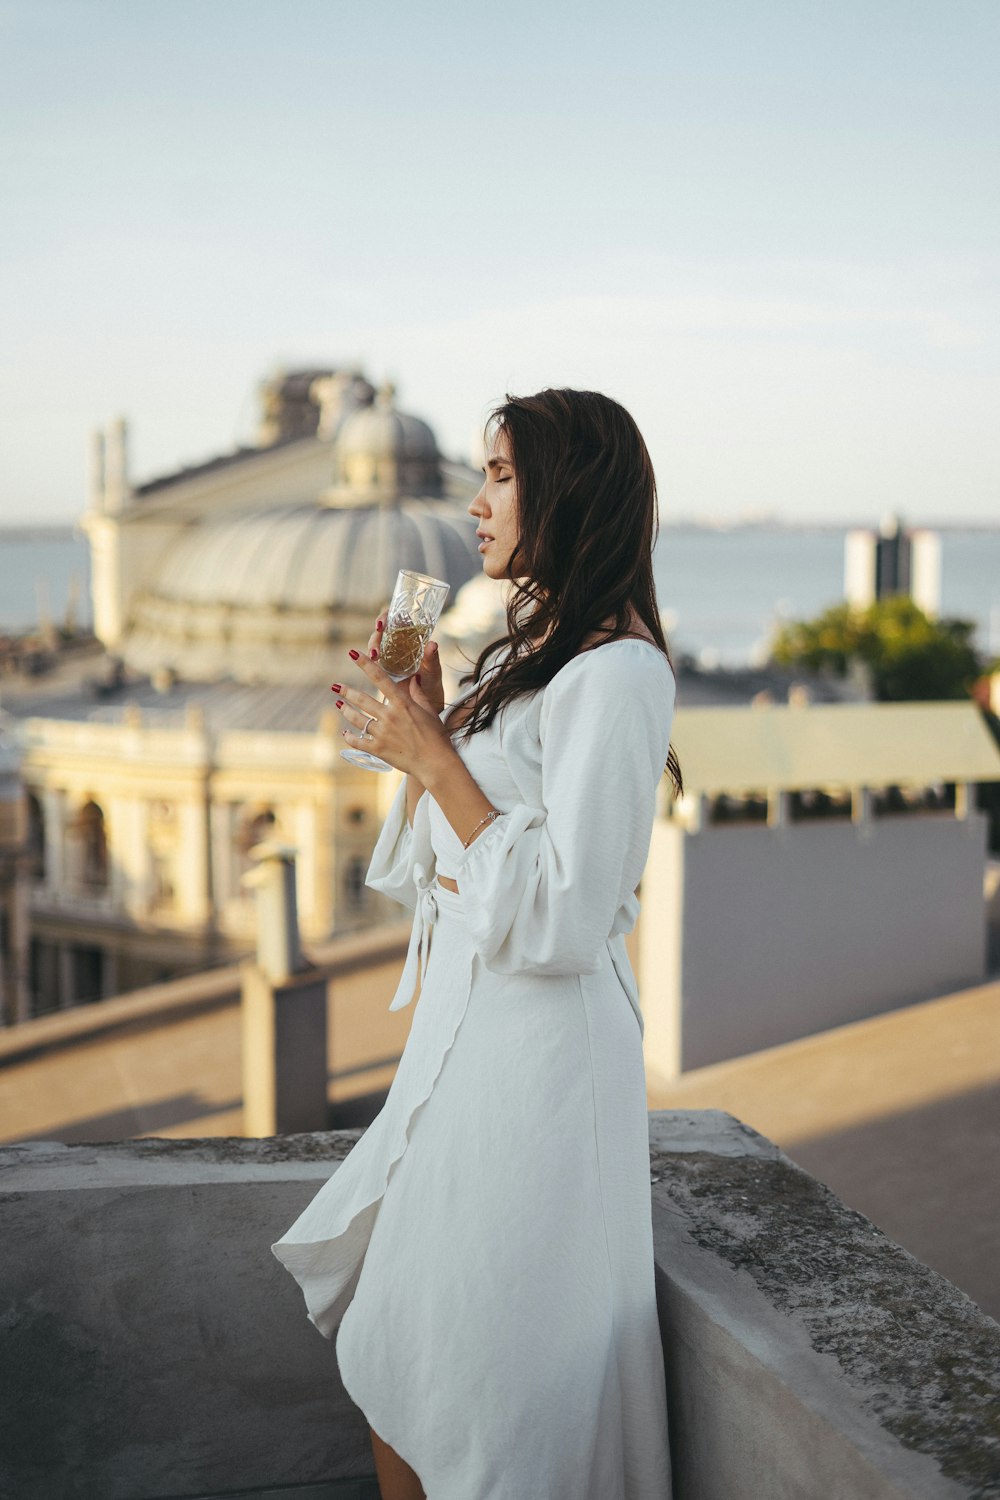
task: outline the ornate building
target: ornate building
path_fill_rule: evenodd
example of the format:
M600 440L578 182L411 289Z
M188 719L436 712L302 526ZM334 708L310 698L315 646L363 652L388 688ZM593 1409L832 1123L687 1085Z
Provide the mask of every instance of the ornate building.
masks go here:
M95 629L105 654L89 663L89 678L43 688L18 702L31 848L31 984L35 1011L76 1004L228 959L250 947L254 911L241 879L250 867L249 850L266 835L296 847L300 922L305 938L320 939L398 914L362 882L396 777L370 773L342 760L341 717L331 705L331 678L368 686L343 649L366 640L402 566L448 579L453 595L482 570L468 504L481 482L475 469L443 458L428 424L397 409L392 388L377 392L359 371L326 370L288 372L264 383L258 444L138 485L129 477L126 425L120 421L93 443L90 507L82 523L91 547Z

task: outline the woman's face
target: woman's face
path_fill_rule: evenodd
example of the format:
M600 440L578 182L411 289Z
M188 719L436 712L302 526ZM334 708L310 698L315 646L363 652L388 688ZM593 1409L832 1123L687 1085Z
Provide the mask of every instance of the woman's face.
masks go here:
M468 507L471 514L477 518L484 572L492 578L501 579L506 577L507 567L518 540L517 515L517 485L506 434L501 427L493 434L484 467L485 479L482 487Z

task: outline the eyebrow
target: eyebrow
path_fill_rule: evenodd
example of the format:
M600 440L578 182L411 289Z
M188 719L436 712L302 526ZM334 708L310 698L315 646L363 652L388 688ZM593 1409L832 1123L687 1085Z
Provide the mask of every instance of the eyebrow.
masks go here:
M510 461L504 458L490 458L487 463L487 468L492 469L497 469L503 467L511 467Z

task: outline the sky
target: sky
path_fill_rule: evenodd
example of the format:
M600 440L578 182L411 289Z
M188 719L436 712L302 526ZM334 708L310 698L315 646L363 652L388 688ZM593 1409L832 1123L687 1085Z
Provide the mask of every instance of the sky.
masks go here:
M992 0L666 0L649 3L367 3L339 0L0 0L0 524L78 518L86 503L88 433L122 414L129 419L132 473L138 482L253 441L259 381L280 367L360 364L374 381L394 380L400 405L430 422L448 456L470 455L485 414L502 396L562 384L603 390L628 406L645 434L658 476L661 522L773 516L786 521L875 524L889 510L917 523L1000 520L1000 4Z

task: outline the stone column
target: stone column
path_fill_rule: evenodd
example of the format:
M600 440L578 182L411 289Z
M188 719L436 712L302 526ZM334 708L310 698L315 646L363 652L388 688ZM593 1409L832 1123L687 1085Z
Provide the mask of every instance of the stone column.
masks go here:
M177 865L178 887L176 892L177 914L182 922L207 926L211 921L210 858L207 808L202 800L182 802L178 807L179 841Z
M110 894L113 907L141 919L148 915L152 892L152 866L148 842L148 808L145 800L138 797L113 798L109 804L107 827L109 843L110 873Z
M215 920L218 925L225 916L228 905L238 894L233 882L234 858L233 844L234 834L234 809L230 802L213 802L209 808L210 852L212 875L212 888Z
M296 893L297 907L302 928L310 934L317 935L316 930L316 814L315 803L303 802L290 809L290 820L293 826L297 852L296 867Z

